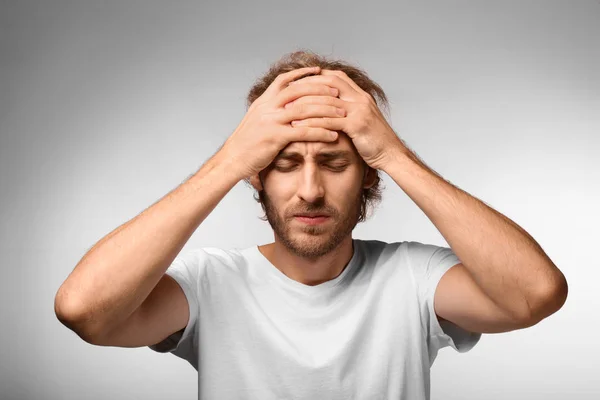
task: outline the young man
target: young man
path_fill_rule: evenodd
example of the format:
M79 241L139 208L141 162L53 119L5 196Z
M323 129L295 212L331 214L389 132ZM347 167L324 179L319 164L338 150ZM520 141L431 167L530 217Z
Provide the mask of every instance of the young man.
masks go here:
M346 399L350 398L429 399L430 369L439 350L447 345L462 353L472 349L484 333L504 332L528 327L557 311L565 301L568 286L562 273L525 231L501 214L441 178L418 158L387 124L375 99L386 102L384 91L356 67L306 52L296 52L276 63L250 91L248 113L217 153L193 176L154 205L101 240L85 255L57 293L55 305L58 318L90 343L103 346L146 347L186 359L199 372L198 397L209 399ZM200 248L180 253L187 240L231 188L242 179L254 187L274 234L274 242L241 249ZM367 208L380 200L379 171L385 171L427 215L452 247L442 247L411 241L389 243L351 238L354 227L366 218Z

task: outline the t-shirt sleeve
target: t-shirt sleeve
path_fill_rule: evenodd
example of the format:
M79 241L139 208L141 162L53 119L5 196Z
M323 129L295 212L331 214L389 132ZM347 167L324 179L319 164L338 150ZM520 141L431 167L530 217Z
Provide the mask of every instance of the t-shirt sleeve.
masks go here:
M465 353L474 347L481 338L481 333L468 331L449 321L444 320L440 323L434 310L434 295L442 276L452 267L461 262L450 247L443 247L417 242L408 242L407 250L410 267L414 277L418 293L422 323L424 328L427 332L430 357L430 364L432 364L439 350L449 345L460 353Z
M193 249L179 254L168 268L165 273L171 277L179 284L183 291L187 300L189 308L189 319L185 328L170 335L158 343L147 347L159 353L171 353L181 358L187 360L197 371L198 367L198 345L197 341L199 317L199 305L198 301L199 293L199 280L200 268L205 261L206 254L200 249Z

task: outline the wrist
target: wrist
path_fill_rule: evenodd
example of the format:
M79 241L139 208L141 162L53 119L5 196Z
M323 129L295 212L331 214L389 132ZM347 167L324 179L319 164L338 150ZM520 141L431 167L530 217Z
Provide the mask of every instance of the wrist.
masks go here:
M234 184L246 178L247 177L245 173L241 168L243 164L235 157L225 151L221 150L214 155L207 163L216 173L227 181L234 183Z
M404 146L399 146L391 149L391 150L388 154L388 156L384 166L382 169L384 171L389 175L391 171L399 168L403 168L407 164L420 164L417 156L411 150Z
M231 158L224 157L220 152L215 154L206 161L202 165L198 170L189 177L189 181L207 181L214 182L220 185L231 188L237 184L242 178L240 173L236 172L233 161Z

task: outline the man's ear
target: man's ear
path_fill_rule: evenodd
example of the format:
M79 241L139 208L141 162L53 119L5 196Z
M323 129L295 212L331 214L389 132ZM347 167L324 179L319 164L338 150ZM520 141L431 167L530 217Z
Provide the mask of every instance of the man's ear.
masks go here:
M372 187L376 182L377 174L377 170L370 167L371 166L365 165L365 170L363 180L363 187L364 189L368 189Z
M249 180L253 187L258 191L264 190L258 174L255 175L251 176Z

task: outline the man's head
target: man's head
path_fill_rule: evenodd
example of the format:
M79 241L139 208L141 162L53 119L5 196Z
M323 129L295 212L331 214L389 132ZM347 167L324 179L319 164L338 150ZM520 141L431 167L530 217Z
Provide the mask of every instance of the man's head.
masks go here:
M268 168L246 181L256 189L255 200L260 203L265 213L261 219L268 220L279 240L291 251L306 258L317 258L335 249L342 240L350 234L357 223L366 220L368 206L375 206L381 199L381 179L378 171L371 168L361 158L349 137L341 131L338 140L330 143L320 142L293 142L281 151ZM247 100L248 107L262 94L279 74L303 67L319 66L323 69L343 71L364 90L387 106L387 99L383 90L360 69L339 60L330 60L309 51L298 51L287 55L271 66L269 70L250 90ZM328 215L327 220L319 224L308 224L294 216L303 213L322 213Z

